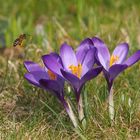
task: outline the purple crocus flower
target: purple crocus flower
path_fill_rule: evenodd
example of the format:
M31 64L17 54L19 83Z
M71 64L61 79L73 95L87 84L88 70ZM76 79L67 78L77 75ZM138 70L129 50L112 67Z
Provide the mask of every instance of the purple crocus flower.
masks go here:
M45 66L53 72L65 78L72 86L75 92L76 98L79 106L81 104L81 100L80 95L82 88L86 82L97 76L101 71L102 69L102 67L93 68L93 66L95 62L95 57L96 49L95 47L91 48L90 46L93 46L92 40L88 39L86 39L81 43L76 52L75 54L74 50L69 45L65 43L61 45L60 52L61 61L56 60L53 55L45 55L42 57L44 62ZM83 47L88 48L85 50L81 49L79 48Z
M128 58L127 57L129 51L129 47L127 43L122 43L117 46L113 52L111 56L109 52L109 51L105 43L100 39L96 37L95 36L92 40L94 44L98 51L97 58L99 62L103 67L103 72L106 79L108 85L109 95L109 100L110 118L113 119L114 117L114 110L113 95L112 86L114 81L117 76L127 68L131 66L137 62L140 58L140 50L139 50L133 54L133 55Z
M39 65L33 62L29 61L25 61L24 63L26 70L27 68L28 73L25 74L25 78L32 84L38 87L40 87L46 90L48 90L52 92L59 100L61 102L73 123L74 126L77 127L77 123L73 112L69 103L64 97L64 79L58 75L53 73L53 72L49 70L45 67L45 68L40 67ZM59 57L55 54L54 55L53 53L49 55L53 55L55 59L59 59Z

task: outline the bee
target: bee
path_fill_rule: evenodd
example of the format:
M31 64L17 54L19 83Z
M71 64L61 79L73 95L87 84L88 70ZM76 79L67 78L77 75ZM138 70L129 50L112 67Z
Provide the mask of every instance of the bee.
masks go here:
M26 38L26 34L22 34L13 42L13 46L16 47L18 46L23 47L24 42Z

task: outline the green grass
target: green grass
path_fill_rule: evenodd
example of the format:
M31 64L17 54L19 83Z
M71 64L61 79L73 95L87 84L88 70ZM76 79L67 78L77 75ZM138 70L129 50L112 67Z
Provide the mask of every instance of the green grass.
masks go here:
M65 139L80 139L85 138L90 140L95 139L115 139L119 140L126 139L136 139L140 137L140 67L139 63L124 72L116 79L114 87L115 115L115 120L114 125L110 124L107 107L105 103L105 100L107 96L107 89L106 82L102 74L95 79L86 84L87 98L88 101L86 105L87 116L87 128L82 132L75 131L65 111L56 98L49 93L33 86L28 83L23 77L26 71L23 65L23 60L30 60L41 63L40 57L45 54L52 50L58 51L62 42L66 41L71 45L76 48L80 41L86 37L100 36L109 46L110 51L120 42L128 41L130 48L130 55L140 48L140 0L135 0L133 1L129 0L125 1L119 0L116 2L112 0L86 0L88 1L80 0L62 1L53 0L49 1L45 0L28 0L27 2L22 0L8 0L0 4L0 34L4 35L5 41L4 45L5 49L0 51L0 139L4 140L37 139L43 140L44 139ZM32 40L28 42L26 47L22 50L15 50L9 59L9 54L6 53L7 48L10 48L9 53L13 52L12 43L20 33L26 33L32 36ZM44 46L42 44L43 38L35 34L36 23L43 24L46 37L48 41L48 45ZM16 57L21 53L25 54L23 58ZM2 42L0 39L0 47L2 48ZM74 96L70 95L72 98L74 101ZM128 105L130 101L132 105Z

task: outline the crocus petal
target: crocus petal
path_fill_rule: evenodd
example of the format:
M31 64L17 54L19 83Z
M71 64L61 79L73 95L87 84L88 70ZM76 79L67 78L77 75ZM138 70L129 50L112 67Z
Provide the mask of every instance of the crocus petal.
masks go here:
M33 74L29 73L26 73L24 76L26 80L27 80L32 84L36 86L40 87L39 81L36 80Z
M94 78L102 71L102 67L101 66L93 69L92 69L85 74L82 78L80 83L81 85L84 84L86 84L84 83Z
M118 75L119 74L127 68L128 66L124 64L117 64L113 65L111 68L110 66L109 73L110 77L109 78L110 81L115 79Z
M60 86L60 87L64 87L65 80L64 79L62 76L57 75L57 81Z
M60 57L57 53L53 52L49 54L50 56L54 57L57 61L58 62L62 65L62 61Z
M128 65L129 66L133 65L134 64L138 61L140 60L140 50L139 50L136 52L125 61L124 64Z
M63 94L63 87L60 86L58 82L58 81L43 79L42 78L39 82L41 86L45 89L50 91L53 92L54 95L56 96L60 99Z
M42 56L42 59L46 67L53 72L59 75L61 75L60 69L62 68L62 64L60 62L60 58L57 57L52 55L46 55Z
M109 84L109 80L110 76L109 77L109 72L104 69L103 68L103 73L108 84Z
M78 81L81 79L79 79L74 75L68 72L63 70L62 68L61 71L61 72L65 79L70 82L70 83L74 88L78 89L79 87L80 82Z
M49 78L46 72L44 71L35 71L31 73L26 73L24 76L30 83L36 86L37 86L41 87L39 81L41 79L48 79Z
M97 55L100 62L103 67L107 70L108 70L109 66L110 58L110 54L108 49L106 45L103 41L96 37L92 38L92 40L94 44L94 45L97 49L98 50L98 54Z
M117 60L116 64L122 64L126 58L129 50L129 47L127 43L121 43L123 44L119 44L115 49L116 50L114 50L112 55L119 57L118 58L118 62Z
M38 65L38 64L31 61L26 61L25 60L24 65L28 72L39 71L43 71L45 70Z
M88 50L92 48L93 46L94 48L92 40L88 38L86 38L86 39L82 41L78 48L76 50L76 56L79 64L80 62L82 64L85 56Z
M81 90L83 86L84 85L80 84L80 79L79 79L74 75L66 71L62 70L61 71L65 79L69 82L72 87L73 87L76 98L77 101L79 101L79 97L80 97Z
M87 38L83 40L77 48L76 51L85 50L86 48L86 50L90 49L93 45L93 43L91 39L89 38Z
M76 67L77 63L77 59L75 53L72 48L65 43L63 44L62 45L60 49L60 54L64 67L68 70L69 70L69 66L71 65L75 65Z
M91 48L93 49L88 50L88 52L87 52L83 61L82 68L82 76L86 73L91 69L92 69L93 66L95 62L95 58L96 48Z

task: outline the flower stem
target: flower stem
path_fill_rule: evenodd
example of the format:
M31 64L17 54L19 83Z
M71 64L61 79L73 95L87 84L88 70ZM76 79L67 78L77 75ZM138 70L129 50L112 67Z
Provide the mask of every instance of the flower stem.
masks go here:
M70 118L75 128L79 127L78 126L77 120L73 111L69 102L68 101L67 99L67 103L66 101L64 106L66 110L66 111Z
M81 123L82 121L83 128L87 127L86 126L86 122L83 108L83 101L82 96L81 94L79 100L78 105L78 109L79 119Z
M112 122L114 119L114 107L113 94L113 87L112 85L109 91L108 101L109 107L109 115Z

